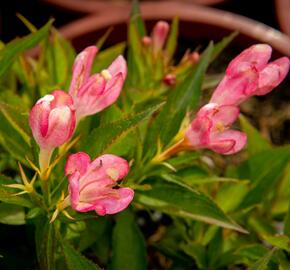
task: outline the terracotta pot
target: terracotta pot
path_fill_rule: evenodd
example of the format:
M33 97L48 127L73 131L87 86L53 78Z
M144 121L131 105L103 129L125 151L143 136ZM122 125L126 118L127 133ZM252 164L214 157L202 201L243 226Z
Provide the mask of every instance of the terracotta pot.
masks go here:
M96 0L43 0L44 3L54 6L61 9L77 13L87 14L90 13L100 13L105 11L105 10L126 5L129 5L131 1L129 0L112 0L108 1ZM177 2L184 2L196 4L207 5L214 5L221 4L221 3L229 1L230 0L180 0ZM163 2L167 2L169 1L160 0L158 1Z
M240 35L235 39L234 44L243 48L244 47L256 43L267 43L273 47L275 52L281 55L285 55L290 56L290 38L276 30L263 24L236 14L212 8L187 3L171 2L141 2L141 9L142 16L149 24L161 19L166 20L171 20L174 16L178 16L180 20L180 36L185 39L199 41L219 40L226 35L234 31L239 31ZM63 35L72 41L76 47L80 49L96 41L105 30L110 26L114 26L114 29L110 36L109 44L119 42L126 39L126 25L129 17L130 9L130 5L121 5L104 11L99 14L93 14L71 23L65 26L60 29Z
M281 28L283 32L290 36L290 0L275 0L276 10L278 20ZM290 44L289 45L290 47Z

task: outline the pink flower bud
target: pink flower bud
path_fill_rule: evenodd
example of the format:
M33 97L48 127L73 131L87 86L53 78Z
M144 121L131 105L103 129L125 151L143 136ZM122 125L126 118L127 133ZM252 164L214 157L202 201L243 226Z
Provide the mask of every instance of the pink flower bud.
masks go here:
M34 137L41 149L45 149L50 150L55 148L63 144L70 139L73 133L75 126L75 111L73 105L73 101L70 95L61 90L55 90L52 94L44 96L43 98L39 99L32 109L29 116L29 123Z
M245 134L241 132L233 130L228 130L229 126L236 120L239 114L239 110L238 107L232 106L220 106L216 104L210 103L201 108L197 114L196 118L192 122L190 126L185 135L185 140L184 144L188 147L195 149L200 149L207 148L212 150L218 153L226 155L233 154L241 150L245 146L247 138Z
M109 67L98 74L94 74L90 78L89 75L93 59L96 52L96 47L89 47L77 56L74 66L73 73L73 77L69 92L73 98L76 111L76 116L77 122L85 116L92 115L100 111L113 104L119 96L123 86L127 73L127 68L125 59L121 56L117 57Z
M268 64L268 62L271 56L272 50L270 46L265 44L258 44L252 46L244 51L234 59L230 63L226 71L226 75L220 83L214 92L210 102L222 105L238 105L253 95L264 95L270 92L274 87L278 86L287 75L289 68L289 58L284 57Z
M163 78L163 82L167 85L170 86L175 85L176 81L176 75L174 74L168 74Z
M146 36L145 35L142 39L142 44L146 47L150 46L152 42L152 39L150 37Z
M108 214L114 214L124 210L132 202L134 195L134 191L129 188L113 188L128 174L129 166L127 161L117 156L111 155L104 155L99 157L92 162L86 153L80 152L75 154L70 155L66 163L65 172L69 179L69 194L72 208L80 212L85 212L93 210L102 216Z
M154 55L161 51L164 45L167 38L168 33L169 29L169 25L167 22L163 21L158 21L160 22L157 22L153 29L152 34L152 43Z
M195 52L190 53L189 58L190 62L194 64L198 63L200 58L200 57L199 53L195 51Z

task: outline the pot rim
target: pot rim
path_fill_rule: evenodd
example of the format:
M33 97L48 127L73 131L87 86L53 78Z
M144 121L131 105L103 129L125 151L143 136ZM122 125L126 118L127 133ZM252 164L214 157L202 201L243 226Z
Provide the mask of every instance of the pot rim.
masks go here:
M219 10L214 8L185 3L169 2L142 2L140 5L142 17L145 20L171 20L172 18L177 16L181 21L206 24L207 25L211 25L231 31L237 31L241 34L256 40L261 43L266 43L270 45L276 50L285 55L290 56L290 37L273 28L270 27L260 22L226 11ZM127 24L130 12L130 5L122 5L124 6L115 7L100 14L92 14L78 20L72 22L60 28L60 32L67 38L71 40L82 35L110 27L111 25L122 24Z
M289 37L290 35L290 1L288 0L275 0L276 11L277 19L278 17L279 24L283 32L285 32Z
M115 2L111 1L99 0L100 1L92 0L43 0L44 3L51 5L56 6L59 8L73 12L80 13L88 14L93 13L100 13L108 9L121 7L126 6L131 4L129 3L117 1ZM185 0L184 2L186 3L202 5L208 5L206 6L221 4L221 3L229 1L230 0ZM177 0L160 0L158 1L163 2L175 1Z

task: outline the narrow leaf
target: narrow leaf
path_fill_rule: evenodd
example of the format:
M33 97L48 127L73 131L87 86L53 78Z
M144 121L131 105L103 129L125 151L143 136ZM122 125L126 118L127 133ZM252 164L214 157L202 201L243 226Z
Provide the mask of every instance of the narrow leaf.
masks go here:
M0 185L0 201L11 204L13 204L30 208L34 206L33 205L30 200L26 199L27 198L22 197L19 195L17 196L10 192L6 190Z
M40 269L53 270L55 269L54 264L54 260L55 238L55 234L54 225L49 223L46 217L42 216L38 220L36 224L35 238L36 244L36 248L38 260L40 267Z
M252 187L248 194L247 194L240 207L242 208L246 208L258 203L265 199L265 197L272 189L278 182L281 177L290 157L290 147L288 146L278 148L264 151L263 151L253 156L245 163L240 168L241 175L243 174L246 166L249 169L246 178L252 181ZM241 177L245 179L245 176Z
M177 45L178 37L178 33L179 21L177 17L174 17L174 18L171 24L170 31L166 45L166 49L167 55L170 59L172 57L176 49Z
M248 270L266 270L269 268L267 267L275 251L275 249L273 249L270 251L263 257L250 266Z
M249 154L251 156L264 150L267 150L271 148L271 146L269 142L261 136L261 135L258 130L255 129L251 124L244 116L240 116L240 122L242 129L247 135L247 151Z
M119 139L130 131L151 115L162 106L162 103L145 110L138 113L126 116L119 120L106 124L95 129L91 132L86 140L82 140L85 142L82 146L91 156L95 156L99 155L104 152L110 147Z
M26 50L35 46L43 39L48 35L51 26L53 21L51 19L49 22L38 31L34 33L29 34L29 35L23 38L14 40L8 44L5 48L0 51L0 77L4 75L4 74L16 58L18 56L23 52Z
M174 184L164 183L156 183L152 184L150 183L153 189L146 191L137 191L135 197L138 202L150 207L157 209L166 213L201 221L208 223L242 232L247 232L228 217L224 213L210 198L199 192L191 190Z
M66 242L62 242L63 254L64 252L65 259L68 269L69 270L99 270L102 269L91 261L86 258L80 253L74 249L71 245Z
M127 210L117 215L116 221L116 225L113 232L113 249L112 260L110 270L117 270L121 269L132 270L143 270L147 269L146 254L146 250L145 241L141 232L136 222L132 213Z
M221 41L216 44L215 44L213 52L211 56L211 62L213 62L220 54L232 41L238 34L238 32L234 32L228 36L223 38Z
M24 208L20 206L3 203L0 203L0 223L11 225L21 225L25 224L25 217Z

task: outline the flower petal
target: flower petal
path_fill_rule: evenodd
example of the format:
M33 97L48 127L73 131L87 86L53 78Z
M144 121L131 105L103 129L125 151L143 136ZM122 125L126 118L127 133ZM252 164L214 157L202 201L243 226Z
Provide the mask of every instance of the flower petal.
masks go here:
M124 83L124 79L122 74L120 73L114 77L108 82L107 83L105 91L99 98L97 102L96 111L97 112L101 111L114 103L118 98L120 94Z
M240 110L239 109L237 106L229 105L225 105L223 106L219 106L217 112L213 114L212 118L213 125L221 124L226 127L229 126L235 122L239 115Z
M80 175L84 175L87 170L89 165L91 161L89 155L83 152L78 152L80 153L72 154L69 156L65 166L65 174L68 175L72 174L76 172L79 172Z
M108 195L107 197L96 202L95 203L96 206L95 211L100 215L110 214L114 214L122 211L126 208L127 208L133 199L134 195L134 191L132 189L128 188L118 188L120 189L115 189L113 194L110 196Z
M264 68L267 64L270 58L272 53L272 49L269 45L265 44L257 44L248 48L241 53L230 62L226 71L226 75L231 74L237 72L234 70L239 69L240 63L245 62L250 63L254 65L257 70L260 70Z
M254 95L257 89L259 76L258 71L254 68L251 67L238 74L234 76L230 76L226 75L216 88L211 98L210 103L216 103L222 105L238 105L244 101L251 96Z
M75 171L72 175L69 176L69 191L71 204L72 208L76 209L79 203L79 182L80 176L79 172Z
M289 58L285 57L282 57L270 63L260 72L259 77L259 86L255 94L261 96L259 95L264 95L268 93L282 82L286 76L289 70Z
M209 148L216 152L221 154L228 155L236 153L240 151L245 145L247 141L247 137L245 133L239 131L233 130L228 130L221 133L217 133L212 135L211 139L210 146Z
M88 80L93 62L95 56L98 50L99 49L95 46L89 46L84 50L80 53L78 55L75 60L73 67L73 74L69 90L69 92L72 96L76 96L77 94L78 89Z
M108 70L110 73L112 77L113 77L120 73L124 76L123 77L124 81L127 75L127 66L126 61L122 55L119 55L111 64L108 68Z

